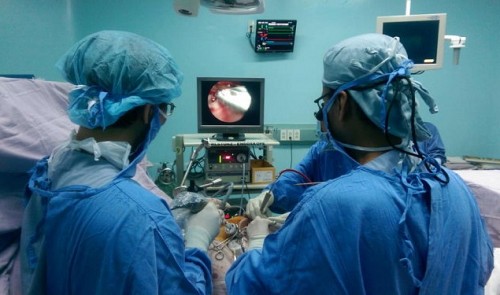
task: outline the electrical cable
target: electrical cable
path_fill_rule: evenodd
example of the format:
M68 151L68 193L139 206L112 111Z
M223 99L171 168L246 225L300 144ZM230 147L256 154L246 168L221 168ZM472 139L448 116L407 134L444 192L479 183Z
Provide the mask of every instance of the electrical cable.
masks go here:
M255 151L255 146L252 146L252 150L249 150L249 152L250 156L254 159L258 159L257 158Z
M300 184L303 185L309 185L316 184L316 182L312 182L312 180L306 175L299 171L298 170L289 168L290 169L285 169L281 171L280 172L276 178L271 184L266 192L263 200L260 206L260 209L261 213L265 213L265 209L268 202L272 194L271 193L274 187L274 186L281 175L286 172L292 172L296 173L300 175L308 182Z
M211 196L211 198L219 198L219 196L222 196L222 203L226 203L229 196L232 192L234 184L233 182L227 182L214 193ZM226 191L224 195L222 195L222 191L223 192Z
M246 36L249 42L250 46L254 51L255 46L252 41L252 39L253 27L251 24L249 27L249 32L246 33Z
M175 170L176 168L177 160L174 160L171 167L172 171L177 171ZM176 183L177 177L175 173L172 173L172 179L174 183Z
M241 186L241 191L240 204L240 208L239 215L243 215L243 199L245 187L246 182L245 179L245 163L243 163L242 165L242 169Z
M296 173L303 177L307 182L312 183L313 181L306 175L300 171L295 169L289 168L287 169L281 170L277 177L275 181L284 173L287 172L291 172Z

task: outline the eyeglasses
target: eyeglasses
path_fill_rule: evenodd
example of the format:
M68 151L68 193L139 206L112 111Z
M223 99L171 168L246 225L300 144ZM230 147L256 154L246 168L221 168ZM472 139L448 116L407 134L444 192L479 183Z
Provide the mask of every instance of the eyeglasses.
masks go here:
M162 103L164 104L160 104L158 108L159 112L165 119L173 114L175 108L175 104L171 103Z
M324 104L323 100L328 97L331 96L331 93L327 93L319 97L313 101L313 102L317 104L319 110L316 112L314 112L314 114L315 118L319 121L323 121L323 114L322 110L324 106Z

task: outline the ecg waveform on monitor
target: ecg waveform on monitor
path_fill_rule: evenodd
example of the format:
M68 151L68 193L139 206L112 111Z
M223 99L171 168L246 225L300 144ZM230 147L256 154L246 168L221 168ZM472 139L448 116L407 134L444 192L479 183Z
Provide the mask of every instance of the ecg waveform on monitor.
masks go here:
M271 21L267 20L258 20L256 28L255 52L292 52L294 47L296 26L296 21L294 20Z

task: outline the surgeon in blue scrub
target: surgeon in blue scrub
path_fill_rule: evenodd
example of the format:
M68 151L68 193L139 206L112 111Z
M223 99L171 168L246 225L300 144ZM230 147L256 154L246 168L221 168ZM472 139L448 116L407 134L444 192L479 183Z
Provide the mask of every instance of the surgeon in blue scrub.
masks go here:
M208 245L219 232L220 215L216 207L210 204L187 220L187 225L184 234L176 223L166 202L132 179L138 163L145 155L149 145L174 109L172 100L180 95L183 76L168 50L151 40L132 33L120 31L100 31L84 38L78 42L58 61L57 66L68 81L80 86L69 93L69 119L79 126L66 143L56 148L50 155L37 163L29 181L27 196L29 200L25 213L21 236L22 294L212 294L211 265L207 252Z
M270 184L257 196L249 200L246 207L245 214L252 219L258 216L270 219L277 222L282 223L288 214L299 202L305 190L314 185L320 182L336 178L350 171L360 164L353 159L346 156L342 149L339 149L329 143L324 132L318 132L319 138L310 148L302 160L292 169L284 170L275 181ZM320 113L316 113L316 117L321 119ZM283 215L276 216L276 213ZM266 200L267 193L269 195Z
M320 182L333 179L346 173L360 164L350 157L346 157L342 151L329 144L327 138L324 128L321 128L318 133L319 139L310 148L303 159L298 163L294 169L286 169L276 180L270 184L257 196L249 200L246 207L246 215L253 219L257 216L267 218L282 223L288 214L300 200L302 195L307 188ZM421 152L435 159L440 164L445 164L447 159L445 147L439 131L435 125L429 122L423 122L430 134L429 138L418 142L418 146ZM319 111L314 114L319 123L318 125L322 127L323 119L321 110L322 106L320 102L325 96L321 96L313 102L318 103ZM267 192L270 195L265 202ZM283 214L277 217L275 213Z
M323 93L325 97L322 109L324 124L327 128L328 143L360 164L340 177L308 188L279 231L269 234L269 220L258 216L248 225L249 250L240 256L226 274L228 294L366 294L375 295L400 294L483 294L485 285L493 266L492 245L474 197L463 181L452 171L440 165L435 159L413 149L412 143L427 139L430 135L418 113L416 99L418 93L432 113L438 110L433 98L411 75L412 64L398 39L380 34L365 34L345 39L331 48L324 54Z
M248 201L245 212L247 216L253 219L257 216L268 218L276 222L283 223L289 213L300 200L302 195L307 188L320 182L333 179L346 173L360 164L350 157L346 157L345 153L328 143L326 130L323 124L323 115L321 111L323 104L322 99L331 94L327 93L314 100L320 110L314 113L314 115L318 122L318 127L317 134L319 138L310 148L304 157L294 168L283 171L275 181L265 187L261 193ZM439 164L445 164L446 160L446 150L438 129L435 125L429 122L423 122L430 134L429 138L418 142L418 146L421 152L437 160ZM276 213L282 214L276 217Z

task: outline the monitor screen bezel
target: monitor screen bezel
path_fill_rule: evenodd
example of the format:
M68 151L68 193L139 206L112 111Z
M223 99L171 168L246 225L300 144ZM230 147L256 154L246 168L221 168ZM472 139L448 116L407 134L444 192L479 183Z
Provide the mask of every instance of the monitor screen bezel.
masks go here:
M257 19L255 23L256 26L254 42L254 49L255 53L263 54L270 53L290 53L294 51L295 45L295 41L297 25L297 20L293 19ZM259 50L258 47L260 43L259 41L258 28L259 22L264 22L271 23L269 22L288 23L292 23L294 26L294 28L292 36L292 44L288 50L275 50L277 49L269 50Z
M402 15L385 16L381 16L377 17L376 26L376 32L384 34L384 24L391 23L425 22L428 21L438 21L438 26L436 55L436 59L434 63L415 63L412 72L418 72L428 70L440 69L443 65L444 53L445 33L446 27L446 13L435 13L433 14ZM403 46L406 48L404 42L402 42ZM411 56L408 57L411 59Z
M229 134L262 133L264 132L264 114L265 92L265 78L257 77L236 77L197 77L197 127L198 133ZM204 104L203 101L207 99L207 94L203 90L202 83L216 83L220 81L225 81L245 83L257 83L258 87L258 102L259 100L258 113L259 116L255 124L239 124L238 122L232 123L210 124L203 121L203 115L208 110L201 108Z

